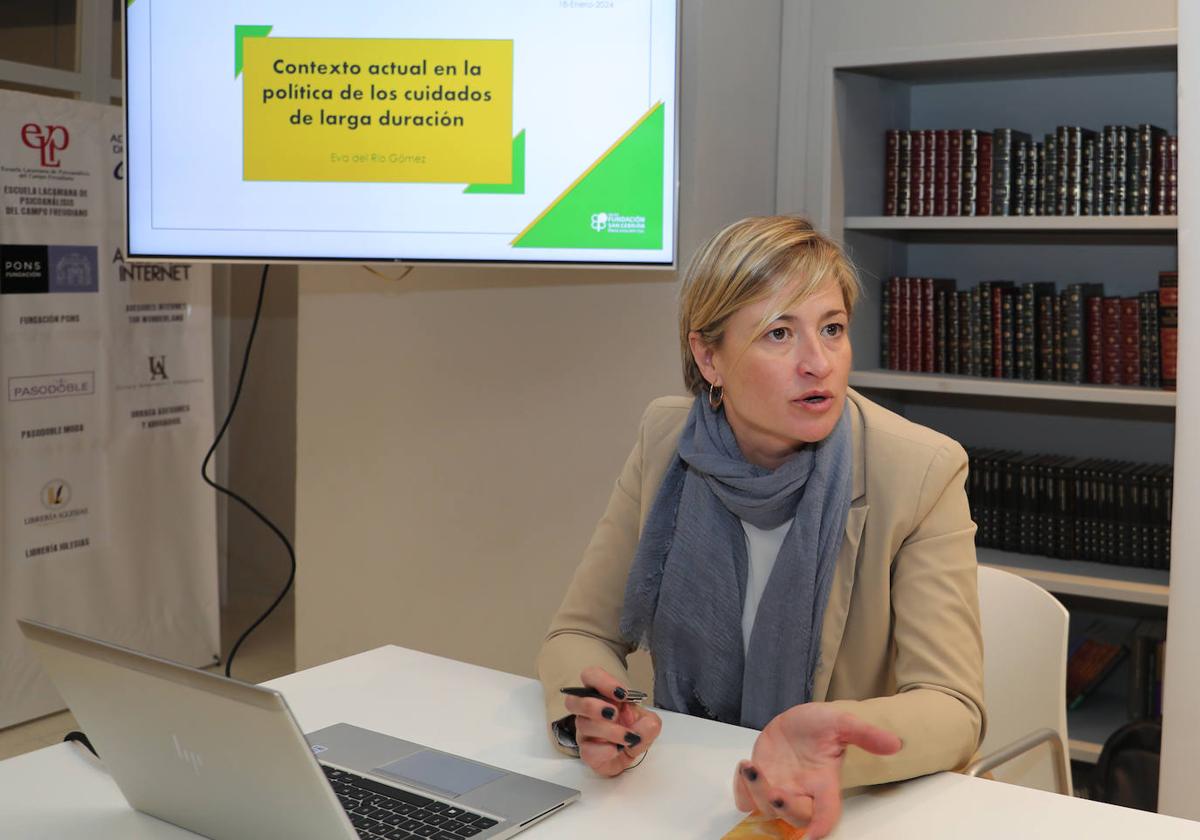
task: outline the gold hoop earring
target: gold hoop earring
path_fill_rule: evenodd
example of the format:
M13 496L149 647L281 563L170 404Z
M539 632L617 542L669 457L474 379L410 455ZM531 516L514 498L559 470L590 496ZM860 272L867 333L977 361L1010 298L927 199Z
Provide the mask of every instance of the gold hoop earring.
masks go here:
M714 386L710 383L708 398L709 405L713 411L717 411L721 406L723 402L723 387Z

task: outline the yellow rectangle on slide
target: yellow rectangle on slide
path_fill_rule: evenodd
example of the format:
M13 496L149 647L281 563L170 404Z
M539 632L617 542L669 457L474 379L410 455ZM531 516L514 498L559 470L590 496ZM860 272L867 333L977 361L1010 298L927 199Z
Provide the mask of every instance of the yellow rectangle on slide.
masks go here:
M243 43L243 179L249 181L508 183L512 177L512 40L450 40L246 37Z

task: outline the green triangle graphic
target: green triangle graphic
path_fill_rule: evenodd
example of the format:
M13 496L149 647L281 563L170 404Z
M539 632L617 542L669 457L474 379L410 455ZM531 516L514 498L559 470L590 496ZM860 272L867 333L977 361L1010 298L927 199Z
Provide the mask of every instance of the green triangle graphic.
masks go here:
M468 185L464 190L464 194L525 194L525 130L521 130L514 138L512 144L512 181L507 184L476 184Z
M235 25L235 78L241 74L243 67L243 40L248 37L266 37L274 27L270 25Z
M664 105L660 102L647 112L537 218L513 240L513 247L540 248L657 249L662 247L663 217L663 179Z

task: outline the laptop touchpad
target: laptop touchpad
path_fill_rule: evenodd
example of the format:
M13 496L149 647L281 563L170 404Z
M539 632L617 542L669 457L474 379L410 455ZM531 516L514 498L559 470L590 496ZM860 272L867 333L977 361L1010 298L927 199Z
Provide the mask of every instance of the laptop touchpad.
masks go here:
M422 750L380 767L374 771L399 781L441 792L454 797L460 796L506 775L503 771L433 750Z

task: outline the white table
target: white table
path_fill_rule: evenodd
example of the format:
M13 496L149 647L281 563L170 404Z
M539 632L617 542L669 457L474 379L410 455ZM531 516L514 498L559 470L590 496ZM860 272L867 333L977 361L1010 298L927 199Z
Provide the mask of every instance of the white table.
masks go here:
M583 799L519 836L530 839L610 840L615 834L635 838L718 838L739 819L729 790L734 767L749 752L756 732L665 712L663 733L642 765L614 780L603 779L553 750L543 734L541 691L536 681L395 647L384 647L267 683L284 693L305 732L344 721L581 789ZM946 773L872 791L850 799L834 838L1075 838L1200 838L1200 824ZM196 836L131 810L101 766L77 745L63 744L0 762L0 838L31 840L86 837L92 840L161 840Z

